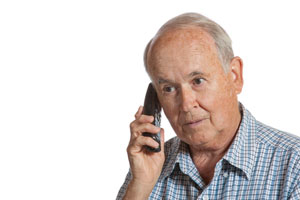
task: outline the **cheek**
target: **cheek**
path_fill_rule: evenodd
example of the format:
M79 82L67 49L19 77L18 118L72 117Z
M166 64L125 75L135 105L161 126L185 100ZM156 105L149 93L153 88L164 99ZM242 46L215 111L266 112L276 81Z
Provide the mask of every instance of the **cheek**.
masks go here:
M211 120L212 120L215 125L219 124L223 124L226 119L228 115L228 113L231 109L234 96L231 91L230 86L228 83L223 81L224 82L216 82L215 84L211 84L209 88L206 89L204 93L199 94L197 98L200 105L205 110L210 113Z
M230 83L223 77L221 75L214 83L210 85L205 94L205 101L213 107L223 107L223 106L228 104L229 101L231 101L233 95L232 94L231 87Z
M173 104L175 103L169 102L163 102L162 105L162 107L166 116L169 120L175 119L176 117L176 110L177 110L175 105Z
M165 101L161 101L162 107L166 116L168 119L170 123L174 130L175 129L179 129L177 128L178 122L177 124L178 120L179 115L178 117L179 110L178 106L174 101L166 100Z

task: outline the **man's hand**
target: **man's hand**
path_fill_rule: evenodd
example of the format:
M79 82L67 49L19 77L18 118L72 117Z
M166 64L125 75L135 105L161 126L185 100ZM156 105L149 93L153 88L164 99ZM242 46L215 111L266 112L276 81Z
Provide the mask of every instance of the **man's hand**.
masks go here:
M130 163L130 167L132 175L132 179L127 189L124 199L147 199L156 183L160 175L164 162L165 158L164 151L164 130L151 124L155 118L152 116L142 115L143 106L140 106L137 113L135 115L135 119L130 125L131 136L129 144L127 149L128 157ZM147 132L157 134L159 131L161 131L161 152L150 152L146 150L145 145L156 148L160 145L151 138L143 136L142 133Z

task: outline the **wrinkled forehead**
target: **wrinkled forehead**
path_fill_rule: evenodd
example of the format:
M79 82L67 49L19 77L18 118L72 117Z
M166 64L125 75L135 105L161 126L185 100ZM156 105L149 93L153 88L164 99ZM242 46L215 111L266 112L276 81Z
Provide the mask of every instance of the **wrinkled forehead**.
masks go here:
M217 58L217 51L214 39L204 30L198 27L189 27L187 28L179 28L175 29L167 30L158 34L153 39L150 47L147 53L147 66L149 72L163 61L169 60L172 61L176 60L181 61L187 60L191 57L201 55L209 59L213 59Z
M184 44L190 43L191 44L196 43L209 44L215 46L215 42L213 38L202 28L198 27L183 27L181 28L171 28L160 32L153 38L150 50L154 47L159 47L164 46L171 43Z

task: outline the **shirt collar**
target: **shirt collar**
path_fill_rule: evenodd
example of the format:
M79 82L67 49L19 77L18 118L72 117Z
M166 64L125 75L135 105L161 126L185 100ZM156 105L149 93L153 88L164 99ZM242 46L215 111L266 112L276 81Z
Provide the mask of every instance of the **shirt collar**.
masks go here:
M238 168L243 171L248 179L250 179L256 155L256 130L255 132L256 121L249 111L240 103L240 110L242 115L242 119L237 133L233 142L221 161L225 160L233 166ZM166 159L160 178L164 179L172 173L177 163L178 163L181 171L187 175L194 165L190 156L189 149L188 145L180 140L178 137L174 137L168 144L165 144L169 146L164 148L168 151L165 151Z
M238 131L232 144L223 158L223 159L227 161L232 165L242 170L246 175L248 179L250 179L252 172L252 171L256 156L256 121L255 119L247 109L240 103L240 109L242 114L242 118Z
M194 168L193 166L194 166L193 162L190 156L189 149L188 145L182 141L177 137L173 137L167 144L166 142L165 151L166 158L160 178L163 179L170 175L173 171L176 166L177 162L179 165L180 169L183 173L188 174L190 170Z
M180 144L182 143L180 139L178 137L174 137L166 143L165 144L165 150L166 160L165 160L161 175L160 174L160 179L164 179L165 178L171 174L175 167L175 165L178 159L179 156L180 158L181 151Z

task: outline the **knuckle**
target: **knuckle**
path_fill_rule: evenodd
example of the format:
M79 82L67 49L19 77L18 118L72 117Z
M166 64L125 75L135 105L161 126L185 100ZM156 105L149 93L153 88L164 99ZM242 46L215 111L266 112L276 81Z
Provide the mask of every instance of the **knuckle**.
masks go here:
M153 126L152 128L152 124L148 123L149 124L146 124L145 128L150 131L151 129L152 131Z
M140 115L137 119L138 122L142 122L144 120L145 116L146 115Z
M126 150L128 154L129 153L130 153L132 149L133 145L133 141L131 139L128 145Z
M152 121L153 116L149 115L142 115L142 117L141 117L143 121L148 122L152 122L153 120Z
M151 132L155 133L157 128L157 127L150 123L149 122L146 126L146 129L150 132Z
M149 137L145 137L145 140L147 144L151 144L153 141L153 139Z
M150 122L154 121L154 116L150 115L152 116L149 116L149 121L152 121Z
M135 121L131 122L129 126L131 128L129 129L134 129L135 125Z
M128 145L126 149L127 153L129 152L129 147Z
M147 137L146 140L146 144L152 147L155 147L159 144L151 138L149 137Z
M126 150L128 154L130 153L131 149L130 145L129 145Z

